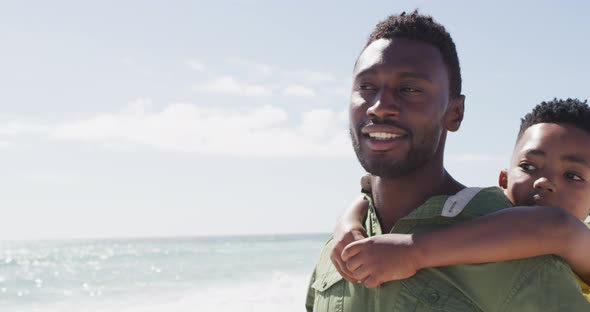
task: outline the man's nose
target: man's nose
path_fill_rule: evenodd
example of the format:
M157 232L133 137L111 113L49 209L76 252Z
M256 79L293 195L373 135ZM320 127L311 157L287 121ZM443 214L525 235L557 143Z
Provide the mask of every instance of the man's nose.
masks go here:
M369 117L376 118L382 120L391 117L398 116L400 112L399 102L395 99L395 95L384 87L381 87L377 93L371 106L367 110L367 114Z
M555 192L556 188L555 184L548 178L546 177L541 177L534 181L533 187L538 190L543 190L549 192Z

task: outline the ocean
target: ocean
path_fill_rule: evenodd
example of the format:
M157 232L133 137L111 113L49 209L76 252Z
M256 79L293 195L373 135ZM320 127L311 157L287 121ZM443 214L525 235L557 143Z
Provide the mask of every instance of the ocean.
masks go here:
M0 242L0 311L15 312L41 311L45 312L86 311L122 312L193 311L302 311L310 273L328 234L304 235L279 235L220 237L77 240L20 241Z

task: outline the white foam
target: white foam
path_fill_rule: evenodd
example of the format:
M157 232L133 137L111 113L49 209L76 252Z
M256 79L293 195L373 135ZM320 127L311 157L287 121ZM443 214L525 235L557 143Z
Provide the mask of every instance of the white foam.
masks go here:
M255 311L259 312L268 311L299 311L303 310L306 290L308 279L308 275L302 275L296 276L291 274L275 273L268 279L245 282L234 284L212 286L192 293L183 298L179 301L168 306L169 311L195 311L195 307L200 311ZM129 310L125 312L138 312L146 310L138 309L136 310ZM149 312L165 311L157 308Z
M176 294L162 294L162 296L152 296L141 298L126 298L124 302L113 302L106 297L101 301L86 301L81 299L42 306L17 307L12 311L25 312L121 312L182 312L207 311L216 312L233 311L255 312L277 311L288 312L303 311L307 286L309 275L301 273L297 274L292 273L274 272L268 276L262 277L258 280L224 283L216 282L204 287L196 288Z

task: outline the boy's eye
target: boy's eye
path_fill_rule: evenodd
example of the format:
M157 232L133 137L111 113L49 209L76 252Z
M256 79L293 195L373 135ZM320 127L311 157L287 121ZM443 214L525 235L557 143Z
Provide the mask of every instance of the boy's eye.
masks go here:
M582 177L575 173L571 172L566 172L565 174L566 178L576 181L584 181L584 179Z
M524 171L529 171L534 170L537 168L533 165L528 163L523 163L519 165Z

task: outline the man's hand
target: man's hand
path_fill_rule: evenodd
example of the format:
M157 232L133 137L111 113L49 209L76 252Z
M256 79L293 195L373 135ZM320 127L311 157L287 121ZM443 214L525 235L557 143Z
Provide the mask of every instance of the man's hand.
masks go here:
M342 253L342 260L346 263L347 273L352 273L353 280L362 281L367 288L374 288L387 281L404 279L413 276L420 268L418 261L418 253L413 242L412 235L402 234L385 234L364 239L354 242L345 247Z

